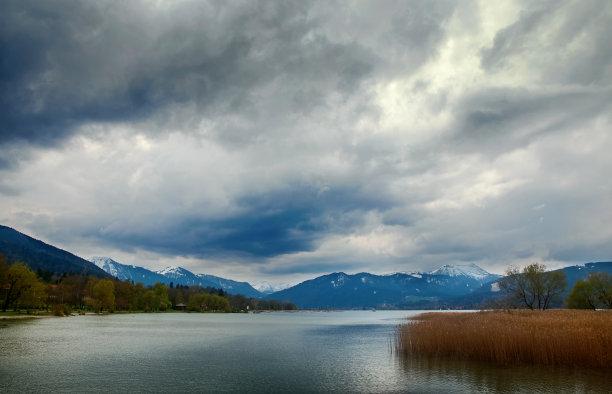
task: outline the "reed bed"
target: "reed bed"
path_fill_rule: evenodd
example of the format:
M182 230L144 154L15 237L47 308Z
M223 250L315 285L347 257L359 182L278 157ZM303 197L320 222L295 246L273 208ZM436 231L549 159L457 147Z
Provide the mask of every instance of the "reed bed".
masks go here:
M503 365L542 365L583 367L612 369L612 311L555 310L539 311L489 311L465 313L423 313L398 327L395 346L398 353L408 356L429 356L491 362Z

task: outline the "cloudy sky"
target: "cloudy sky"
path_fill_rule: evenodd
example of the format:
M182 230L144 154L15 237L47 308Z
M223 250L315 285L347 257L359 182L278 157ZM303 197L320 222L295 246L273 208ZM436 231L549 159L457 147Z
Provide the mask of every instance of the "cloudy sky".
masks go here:
M153 269L177 264L193 271L242 280L294 283L333 271L382 273L433 269L448 263L475 263L492 272L502 273L506 267L540 261L551 267L612 258L612 1L597 1L275 1L18 1L0 3L0 222L86 258L97 255Z

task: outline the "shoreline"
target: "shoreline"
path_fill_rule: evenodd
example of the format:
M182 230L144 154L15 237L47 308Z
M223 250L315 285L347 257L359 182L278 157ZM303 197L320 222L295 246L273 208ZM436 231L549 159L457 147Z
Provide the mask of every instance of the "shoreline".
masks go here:
M47 315L14 315L12 316L0 316L0 321L7 320L14 320L33 319L37 319L52 318L57 317L59 316Z
M59 318L66 317L72 317L90 315L105 315L105 313L86 312L88 313L72 313L66 316L58 316L51 314L32 314L4 315L0 315L0 321L7 320L12 320L35 319Z

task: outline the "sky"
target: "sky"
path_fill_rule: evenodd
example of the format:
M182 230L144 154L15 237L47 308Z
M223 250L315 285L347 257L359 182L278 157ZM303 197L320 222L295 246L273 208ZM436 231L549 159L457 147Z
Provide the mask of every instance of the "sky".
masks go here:
M429 271L445 264L477 264L493 273L538 261L552 267L612 259L612 4L609 0L559 1L126 1L6 1L0 4L0 223L84 257L107 256L121 262L157 270L171 265L232 279L290 284L332 272L387 274L392 272Z

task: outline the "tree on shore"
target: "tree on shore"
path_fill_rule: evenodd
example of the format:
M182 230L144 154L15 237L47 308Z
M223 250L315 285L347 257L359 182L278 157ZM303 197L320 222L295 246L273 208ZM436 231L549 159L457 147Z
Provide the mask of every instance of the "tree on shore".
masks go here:
M228 299L217 295L218 294L198 293L200 294L195 294L190 297L187 305L187 309L191 311L216 311L229 312L231 311Z
M171 303L168 299L168 288L163 284L158 282L154 284L152 289L153 293L153 301L155 310L160 310L164 311L171 307Z
M93 294L94 298L98 301L101 310L113 310L115 306L115 297L114 293L115 287L113 281L106 279L101 279L94 285L93 290Z
M31 281L31 286L25 291L21 295L18 300L19 307L26 308L29 310L37 310L43 308L47 305L48 298L47 285L42 282L38 280Z
M596 309L598 302L597 298L590 283L584 280L580 279L575 284L571 290L568 297L567 302L567 307L571 309Z
M568 308L577 309L595 309L599 307L608 308L612 308L612 277L607 273L591 273L586 280L578 280L573 287L568 297L567 302Z
M6 279L6 275L8 270L8 259L2 254L0 254L0 284L4 284Z
M179 304L189 303L188 310L197 311L228 312L245 312L249 309L293 310L298 308L290 302L271 301L230 294L220 289L210 287L177 285L170 287L160 283L145 287L143 283L135 283L129 280L121 281L117 279L102 279L92 276L38 270L38 274L29 269L25 263L16 263L9 265L6 257L0 253L0 307L4 312L9 308L19 309L19 308L52 310L60 316L68 314L75 308L80 311L85 305L92 311L140 310L148 312L165 311Z
M521 270L517 267L511 267L506 272L507 276L499 280L500 289L504 291L509 297L509 299L514 306L534 310L544 310L549 308L552 303L560 303L563 301L562 296L565 291L566 283L565 279L566 275L563 271L553 272L547 272L544 264L534 263L525 267Z
M54 299L55 303L72 305L78 309L82 308L84 304L84 298L87 294L88 277L81 275L74 275L70 276L67 276L61 279L57 286L53 291L55 296Z
M1 285L5 292L4 301L1 311L5 312L9 306L13 305L16 308L21 297L26 296L26 292L33 287L39 288L37 285L39 282L36 274L27 267L24 263L16 262L7 268L5 273L2 274L2 281Z
M612 309L612 277L607 273L604 272L600 273L591 273L587 280L591 285L596 296L602 306L609 309Z

